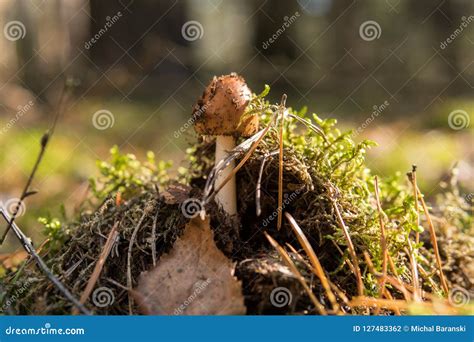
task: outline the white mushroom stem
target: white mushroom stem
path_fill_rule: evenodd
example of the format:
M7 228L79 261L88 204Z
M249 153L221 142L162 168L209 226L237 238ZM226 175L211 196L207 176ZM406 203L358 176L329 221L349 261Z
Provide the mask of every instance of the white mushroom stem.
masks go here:
M236 184L235 177L234 175L216 195L215 200L230 216L237 215L236 194ZM235 140L233 136L228 136L218 135L216 139L215 165L228 156L228 152L232 150L235 146ZM229 165L218 174L216 179L215 188L219 187L235 167L233 160Z

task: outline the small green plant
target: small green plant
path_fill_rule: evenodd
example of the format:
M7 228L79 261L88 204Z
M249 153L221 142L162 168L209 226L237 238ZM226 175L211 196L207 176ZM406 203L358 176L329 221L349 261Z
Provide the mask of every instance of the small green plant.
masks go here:
M53 251L57 250L61 248L65 240L68 232L64 229L62 224L60 220L56 218L45 217L41 217L37 219L39 223L43 224L44 228L43 229L43 234L47 240L47 248Z
M163 185L169 181L167 170L172 166L171 162L163 161L156 162L154 152L148 151L146 161L142 163L132 154L122 154L117 146L113 146L110 151L111 157L110 162L104 161L98 161L97 163L101 176L97 177L91 177L89 180L93 195L101 201L111 194L117 192L121 192L124 198L130 198L153 185Z

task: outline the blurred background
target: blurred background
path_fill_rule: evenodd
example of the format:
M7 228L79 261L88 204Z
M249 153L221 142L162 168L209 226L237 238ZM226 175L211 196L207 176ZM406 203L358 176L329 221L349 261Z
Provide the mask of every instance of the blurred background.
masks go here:
M425 193L433 193L454 164L458 161L460 180L467 195L473 191L473 135L471 119L474 108L474 2L470 0L378 0L354 1L345 0L177 1L159 0L0 0L0 187L0 201L9 206L20 194L39 150L39 139L51 123L65 80L75 86L32 186L41 192L28 199L17 221L20 226L33 235L40 227L36 217L50 213L57 216L62 203L70 214L85 197L89 177L97 174L95 163L97 159L106 159L113 144L143 159L147 150L153 150L159 159L174 160L174 170L183 165L184 150L195 137L189 121L192 106L212 77L234 71L242 74L255 92L260 92L266 83L271 86L270 98L278 102L283 92L288 94L288 104L295 108L307 107L324 118L336 117L344 129L353 129L355 140L373 139L380 145L369 152L368 163L376 175L387 176L399 171L406 173L414 163L419 167L419 181ZM7 247L2 246L0 251L16 247L11 236Z

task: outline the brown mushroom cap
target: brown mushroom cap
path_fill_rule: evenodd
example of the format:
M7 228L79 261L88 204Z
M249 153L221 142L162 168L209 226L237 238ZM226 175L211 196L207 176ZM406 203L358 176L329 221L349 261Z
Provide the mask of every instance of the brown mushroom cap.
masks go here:
M258 126L259 120L258 115L251 115L242 117L249 102L252 93L242 77L234 73L214 78L213 79L193 108L193 118L195 130L198 134L215 136L219 135L248 137L254 134L258 131Z

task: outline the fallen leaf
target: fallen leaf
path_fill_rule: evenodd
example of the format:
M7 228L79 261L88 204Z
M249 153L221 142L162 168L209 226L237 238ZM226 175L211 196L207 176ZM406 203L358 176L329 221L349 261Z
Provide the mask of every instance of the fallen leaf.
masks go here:
M161 257L155 268L141 275L137 287L134 292L134 296L144 314L173 315L232 315L245 314L246 310L242 293L241 282L234 277L235 265L219 250L215 244L208 217L203 221L198 217L191 220L186 226L183 234L175 243L171 251Z

